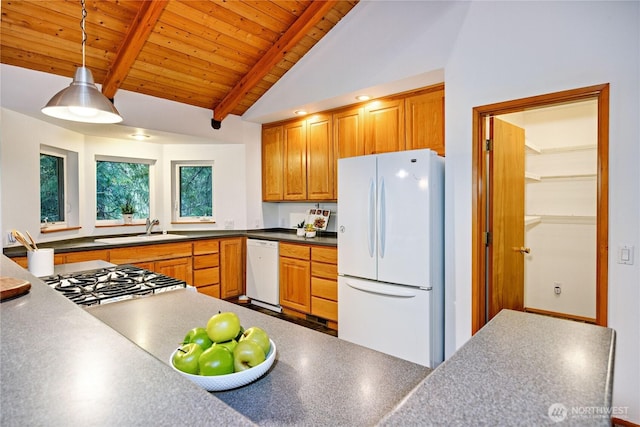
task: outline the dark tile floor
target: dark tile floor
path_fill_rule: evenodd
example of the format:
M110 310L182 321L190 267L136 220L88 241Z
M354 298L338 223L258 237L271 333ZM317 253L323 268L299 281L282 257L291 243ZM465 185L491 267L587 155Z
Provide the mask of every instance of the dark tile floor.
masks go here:
M337 336L337 331L331 329L320 323L310 320L306 320L282 313L278 313L271 310L267 309L248 303L241 303L235 300L228 301L242 306L262 313L270 316L277 317L286 321L324 333L329 334L327 335Z

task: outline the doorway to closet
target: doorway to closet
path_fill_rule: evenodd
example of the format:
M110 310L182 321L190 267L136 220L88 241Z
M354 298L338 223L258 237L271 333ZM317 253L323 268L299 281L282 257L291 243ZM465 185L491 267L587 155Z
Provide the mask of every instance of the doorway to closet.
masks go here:
M608 85L595 86L478 107L474 109L473 174L474 183L472 316L474 333L503 308L535 312L606 325L607 296L608 124Z

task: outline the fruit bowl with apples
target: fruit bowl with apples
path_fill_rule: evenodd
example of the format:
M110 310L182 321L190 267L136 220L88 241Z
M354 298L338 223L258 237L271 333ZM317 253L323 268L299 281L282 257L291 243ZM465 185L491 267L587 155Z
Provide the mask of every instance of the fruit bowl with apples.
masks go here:
M255 366L245 370L224 375L208 376L195 374L191 374L181 371L175 367L173 360L174 354L180 350L176 349L172 355L170 361L171 366L176 370L199 386L208 391L221 391L228 390L244 386L255 381L266 373L274 363L276 354L276 346L274 342L270 340L271 347L263 362Z
M259 327L253 326L245 330L241 325L239 317L233 312L220 312L210 318L206 327L196 327L188 331L182 343L172 354L169 361L171 366L181 374L208 391L219 391L232 389L246 385L256 380L265 374L275 361L276 353L276 346L265 331Z

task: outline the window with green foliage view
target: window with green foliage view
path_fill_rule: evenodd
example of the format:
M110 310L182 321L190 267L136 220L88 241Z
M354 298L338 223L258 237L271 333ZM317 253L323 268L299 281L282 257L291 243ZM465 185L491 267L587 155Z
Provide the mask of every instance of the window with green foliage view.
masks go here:
M40 222L60 222L65 221L65 196L64 191L65 187L64 182L64 157L41 153L40 158Z
M97 199L96 220L114 220L121 219L123 214L122 208L129 199L134 207L133 218L147 218L149 214L149 164L143 163L106 161L96 161Z
M211 217L213 213L213 204L212 175L213 169L211 165L180 165L177 171L178 175L179 197L179 218Z

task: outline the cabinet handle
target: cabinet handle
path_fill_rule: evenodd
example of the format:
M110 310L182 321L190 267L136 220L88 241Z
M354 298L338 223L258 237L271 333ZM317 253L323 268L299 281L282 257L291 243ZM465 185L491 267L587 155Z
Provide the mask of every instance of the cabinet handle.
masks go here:
M523 254L529 254L531 250L527 247L518 247L520 248L514 247L513 250L519 252Z

